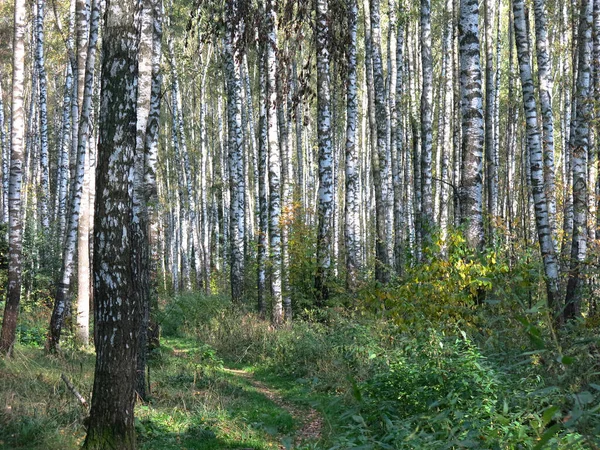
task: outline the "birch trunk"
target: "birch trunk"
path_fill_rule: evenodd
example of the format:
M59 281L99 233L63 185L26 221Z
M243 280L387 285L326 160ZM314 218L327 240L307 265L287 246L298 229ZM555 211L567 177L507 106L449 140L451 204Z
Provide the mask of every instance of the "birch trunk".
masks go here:
M237 303L242 301L244 294L244 263L245 193L243 153L244 153L242 121L242 91L239 46L240 27L237 1L230 1L227 5L227 26L225 42L227 85L228 141L229 180L230 190L230 276L232 300Z
M496 157L497 149L495 145L495 125L494 121L495 113L494 111L496 94L495 89L493 60L492 15L492 0L485 0L484 5L485 53L486 57L485 76L485 147L486 169L487 198L488 230L488 241L493 244L495 220L498 214L497 209L498 192L497 189L497 176Z
M390 168L387 145L388 123L388 117L385 98L385 87L382 63L380 17L379 0L372 0L370 5L371 55L373 75L374 99L374 111L376 127L376 147L373 152L373 179L375 184L376 218L377 239L376 244L376 266L375 271L377 280L383 283L388 283L390 274L389 269L390 258L388 249L391 237L388 233L388 216L391 212L389 197L389 189L388 180L390 176Z
M57 210L56 214L58 223L58 242L62 244L64 241L67 222L68 189L69 173L69 150L71 146L71 117L70 113L71 109L73 82L73 78L72 65L67 63L63 101L62 125L61 136L61 144L59 150L59 159L57 171Z
M7 224L8 222L8 189L10 156L9 151L6 134L4 104L3 99L2 76L0 73L0 156L2 160L1 172L2 176L2 208L0 212L1 213L2 223Z
M550 229L556 253L558 250L556 215L556 210L554 154L554 124L552 106L553 81L551 71L549 53L545 0L534 0L536 43L536 51L538 71L539 93L542 121L542 139L543 149L545 190L548 209Z
M14 5L13 64L12 82L11 149L9 191L8 197L9 205L9 246L8 285L2 327L0 335L0 354L11 354L14 346L21 291L22 235L21 198L22 170L24 155L25 122L24 117L25 36L27 11L25 0L15 0Z
M433 216L432 166L432 123L433 83L433 63L431 51L431 11L430 0L421 0L420 13L421 68L422 72L422 85L420 110L421 118L421 148L420 163L421 175L420 179L421 197L421 203L419 224L421 239L422 250L430 246L434 223Z
M535 217L539 243L545 271L548 301L548 305L557 321L561 310L558 295L559 272L549 223L548 208L545 192L542 151L536 105L532 72L530 62L530 53L525 14L524 0L513 0L513 9L515 38L523 96L523 104L526 121L527 145L530 167L530 176L535 212Z
M346 124L345 161L345 227L344 231L346 251L346 287L353 292L357 285L357 276L360 271L359 220L359 177L357 140L358 102L357 77L357 47L358 7L357 0L347 0L348 14L348 27L350 39L348 50Z
M565 319L569 320L580 316L581 307L583 278L581 274L587 251L587 187L586 170L590 128L589 124L590 114L591 60L593 9L592 0L582 0L581 5L579 24L578 51L578 63L575 101L577 106L575 115L572 119L574 123L574 135L572 141L573 205L573 229L570 266L565 303Z
M318 214L317 257L317 270L315 280L315 287L318 305L322 307L329 298L328 279L331 263L330 249L331 245L331 225L333 210L333 155L331 139L330 91L329 66L330 53L329 48L329 17L328 0L317 0L316 23L317 73L317 131L319 154L319 183L317 204ZM385 133L381 139L385 140Z
M259 132L258 149L258 177L259 199L259 224L257 258L257 283L258 305L259 314L263 320L266 316L267 311L266 264L268 259L267 252L269 228L269 209L267 187L268 189L267 170L267 159L269 150L267 108L269 99L267 90L266 63L267 50L264 44L260 50L259 64L260 94Z
M484 134L483 119L481 70L480 66L479 13L478 0L460 0L459 45L461 92L462 127L462 155L460 197L460 208L461 224L465 226L465 235L468 245L475 249L482 249L484 234L482 212L482 167Z
M88 430L83 448L87 450L95 449L116 448L124 450L135 449L134 409L137 355L141 307L136 294L140 274L134 259L137 255L132 246L134 229L132 209L134 180L133 172L136 155L136 126L137 68L139 32L135 17L136 3L132 0L107 4L104 26L101 105L99 121L99 158L95 223L94 281L95 323L97 331L95 375Z
M48 139L47 82L47 78L45 66L44 43L44 0L37 0L36 31L36 63L38 72L39 94L40 137L40 172L39 201L41 217L41 223L44 233L48 233L50 228L48 203L49 201L49 168Z
M392 152L392 174L394 201L393 205L394 217L394 265L397 273L401 275L404 264L404 237L406 225L405 215L404 211L409 207L404 203L403 192L403 172L405 169L402 163L403 158L405 159L406 148L404 144L404 131L402 114L403 112L404 63L403 55L404 37L404 19L397 21L396 44L396 63L397 69L396 73L395 114L395 142L391 141L394 148ZM391 26L395 26L392 22Z
M88 146L91 132L93 128L91 120L95 65L96 46L98 38L100 12L100 0L93 0L90 18L90 28L89 47L86 54L85 81L81 109L78 138L79 153L85 153L85 164L83 192L79 225L78 244L78 283L76 331L77 340L86 347L89 343L89 316L91 287L90 258L90 247L89 240L91 225L93 221L93 206L90 193L91 178L95 176Z
M145 376L149 338L151 303L154 293L153 287L156 269L152 267L156 257L152 255L156 243L150 241L157 238L155 228L154 205L157 199L155 172L160 106L160 65L160 42L155 46L156 34L162 34L161 13L161 0L145 0L141 5L140 18L140 37L138 55L138 88L136 104L136 147L135 152L132 209L133 218L131 234L134 270L138 274L136 293L141 312L138 339L139 344L137 365L136 388L137 395L144 401L147 399L148 389ZM155 31L157 21L159 30Z
M84 89L81 120L76 120L79 127L77 135L77 150L76 175L71 190L70 211L66 234L61 270L50 325L50 331L46 345L48 350L52 352L57 350L59 343L65 316L69 308L71 280L74 272L74 264L81 210L89 207L83 203L83 193L86 162L87 146L91 127L90 118L95 62L95 52L96 42L93 42L93 46L87 54L85 72L85 85ZM87 289L87 302L89 306L89 244L81 250L88 255L88 278L84 278L83 282ZM99 18L99 3L95 11L96 31ZM97 40L97 30L92 37ZM80 264L85 264L82 258ZM86 237L81 237L88 242ZM73 98L72 103L77 99ZM79 295L85 295L80 292Z
M277 103L282 100L278 97L276 82L276 73L278 65L276 57L277 45L277 20L274 0L269 0L266 7L267 21L267 59L266 63L267 75L267 125L269 180L269 245L270 251L271 273L272 313L271 319L274 326L280 326L283 321L283 306L281 270L282 257L281 252L281 166L278 132Z

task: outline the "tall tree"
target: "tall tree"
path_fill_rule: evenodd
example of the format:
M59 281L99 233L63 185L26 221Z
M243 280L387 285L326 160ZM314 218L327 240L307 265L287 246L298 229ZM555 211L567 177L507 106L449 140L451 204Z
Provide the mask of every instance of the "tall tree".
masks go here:
M420 11L421 68L422 72L422 85L420 110L421 118L421 185L421 203L419 223L423 247L427 247L430 243L430 237L434 223L433 218L432 164L432 146L433 132L432 128L433 78L433 63L431 49L431 9L430 0L421 0Z
M102 85L99 124L98 167L94 247L94 279L95 325L97 331L95 375L88 431L83 447L87 450L113 448L126 450L135 448L134 412L138 335L141 307L136 294L138 267L133 260L137 253L132 249L133 217L132 210L133 180L132 174L136 153L136 115L139 31L136 22L136 1L124 0L117 3L107 2L104 31L102 63Z
M267 254L269 227L269 208L267 190L268 186L267 159L269 150L267 108L268 102L267 77L266 73L267 53L267 46L263 43L260 47L259 66L260 91L258 157L258 186L259 196L258 200L259 222L257 260L257 284L258 306L260 316L264 319L266 317L267 301L267 291L266 287L267 283Z
M0 157L2 161L1 169L2 177L2 189L0 217L2 223L8 223L8 185L10 156L8 155L9 147L7 141L5 122L5 114L3 98L2 75L0 72Z
M554 243L555 251L558 250L556 215L556 208L554 156L554 123L552 107L552 98L553 84L550 63L545 0L535 0L534 5L536 54L537 58L540 103L542 120L542 135L544 170L544 180L551 235Z
M330 52L329 47L329 20L328 0L317 0L316 25L317 75L317 130L319 154L318 166L319 170L318 207L317 256L317 270L315 280L315 288L318 302L321 306L329 298L328 279L331 263L330 247L331 243L331 224L333 209L333 155L331 139L330 88L329 69ZM381 57L379 62L381 66Z
M48 96L47 87L47 78L45 66L44 39L44 0L37 0L36 31L36 63L38 72L39 94L40 138L40 199L39 201L40 205L41 221L42 227L45 233L49 232L50 225L49 218L49 166L48 143L48 121L47 100Z
M492 0L484 0L484 7L485 52L486 59L485 70L485 146L486 172L487 196L487 213L489 217L489 240L492 241L494 230L494 222L497 215L497 203L498 199L497 182L497 169L496 165L497 155L497 149L495 143L495 100L496 96L494 78L492 18L493 14L492 9ZM500 14L497 10L496 14Z
M85 345L89 345L89 317L91 286L90 259L90 248L89 239L93 218L93 204L90 189L93 183L92 179L95 175L93 171L93 160L90 156L91 150L89 143L93 128L91 116L93 111L92 100L95 75L96 46L99 32L100 0L92 0L92 6L90 14L90 32L86 60L83 97L82 99L78 138L79 153L85 152L85 159L84 182L78 236L78 264L77 327L76 335L79 342Z
M21 291L22 237L21 196L21 186L23 175L25 120L24 113L25 39L27 13L25 0L15 0L14 5L13 65L12 82L12 94L10 179L8 199L9 205L9 254L7 295L0 338L0 353L9 354L14 346Z
M277 106L279 99L276 85L277 57L277 25L276 4L275 0L268 0L266 6L267 36L266 55L267 89L267 128L268 150L269 192L269 242L271 270L272 313L271 318L273 325L278 326L284 321L283 312L282 281L281 266L282 261L281 248L281 156L279 148Z
M228 146L230 201L230 274L232 298L234 302L240 302L244 294L244 243L245 212L244 153L242 119L242 94L241 73L240 36L242 24L239 14L238 0L227 1L227 7L225 47L225 61L227 81Z
M141 308L136 392L144 401L147 397L148 392L145 374L148 348L157 345L158 336L157 323L150 315L156 312L157 231L157 199L156 172L161 96L162 73L160 69L162 26L162 0L143 0L140 23L141 27L138 66L138 77L136 149L134 168L133 215L132 232L132 246L134 254L133 260L138 274L136 292Z
M357 0L347 0L348 14L348 27L350 38L348 53L347 91L346 122L345 165L345 222L346 268L347 272L346 283L347 287L352 290L356 287L358 273L360 269L359 244L359 175L357 137L358 107L357 72L357 44L358 10Z
M574 211L573 220L573 229L571 249L571 257L565 304L565 316L567 320L577 317L580 312L582 291L582 268L587 252L587 181L586 176L590 126L591 61L593 5L593 0L582 0L579 18L579 32L577 45L578 55L578 62L576 84L576 112L572 118L574 135L572 139L573 207Z
M70 295L71 283L74 272L74 260L79 240L78 232L82 210L90 207L83 201L89 199L88 195L84 198L84 187L88 148L88 144L91 128L90 116L92 108L92 96L95 66L95 57L100 11L99 1L95 0L91 41L92 46L86 53L84 80L83 93L81 105L81 117L76 120L78 127L78 132L75 136L77 144L76 175L71 187L70 210L67 227L62 263L50 325L50 331L46 346L49 351L55 351L59 344L65 317L71 301ZM80 329L79 335L83 342L87 342L88 328L85 311L89 306L89 259L88 263L88 276L82 275L80 282L84 284L79 295L81 299L81 317L78 322ZM79 256L79 266L85 266L86 260L84 255ZM81 245L80 252L89 253L89 245ZM79 236L84 242L88 242L87 234L90 229L86 227L86 236ZM73 97L72 102L77 100Z
M513 7L515 38L523 96L523 104L526 122L527 146L529 156L531 185L534 203L536 224L541 254L543 260L546 278L548 304L557 320L560 314L560 304L558 296L558 268L550 226L544 179L542 151L536 105L532 72L530 62L530 53L525 11L524 0L513 0Z
M460 200L460 210L461 222L465 227L465 236L470 248L481 248L484 236L482 210L482 166L484 133L483 120L482 87L480 59L479 18L479 8L477 0L460 0L459 41L460 74L461 96L462 126L462 154Z

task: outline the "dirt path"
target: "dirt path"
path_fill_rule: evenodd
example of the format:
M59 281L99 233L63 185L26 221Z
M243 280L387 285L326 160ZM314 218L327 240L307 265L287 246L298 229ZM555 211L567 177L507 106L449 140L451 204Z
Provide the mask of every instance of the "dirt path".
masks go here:
M222 369L227 372L243 378L259 392L269 399L278 406L288 412L298 423L302 423L302 427L296 431L294 438L293 448L307 441L318 441L321 437L321 433L323 425L323 420L319 413L313 408L305 409L300 408L293 404L284 400L279 393L262 382L255 379L252 374L243 370L231 369ZM279 450L285 450L285 445L279 445Z

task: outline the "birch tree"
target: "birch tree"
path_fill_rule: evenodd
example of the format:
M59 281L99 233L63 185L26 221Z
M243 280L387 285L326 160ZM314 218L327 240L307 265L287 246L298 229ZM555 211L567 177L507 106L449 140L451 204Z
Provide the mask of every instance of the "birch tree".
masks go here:
M389 200L389 190L388 179L390 175L390 170L387 146L388 122L385 97L385 88L382 61L379 0L372 0L369 7L370 45L370 55L368 51L366 57L371 63L373 78L372 89L374 89L373 102L373 120L375 124L375 133L372 133L371 139L375 140L376 144L372 154L373 162L373 181L375 185L376 219L376 259L375 276L378 281L385 283L389 281L389 269L390 259L388 249L391 237L388 225L388 216L391 212Z
M433 92L433 64L431 50L431 11L430 0L421 0L420 9L420 29L422 84L420 113L421 117L421 195L420 221L419 226L421 231L422 245L424 249L430 244L432 228L434 224L433 217L432 165L432 114Z
M591 58L593 11L593 0L582 0L579 19L579 34L577 43L578 61L576 84L576 112L573 118L574 124L572 128L574 132L571 149L573 181L573 229L571 249L571 256L565 303L565 319L569 320L577 317L580 313L582 292L582 268L587 252L587 181L586 171L590 128L589 124L590 116Z
M89 238L93 220L93 205L90 189L93 177L95 176L91 151L88 145L93 128L91 116L93 108L92 102L95 73L96 47L99 33L100 0L93 0L90 15L90 33L86 58L83 98L82 99L78 138L78 154L85 153L84 162L85 168L80 220L78 230L78 275L77 316L76 320L77 326L77 340L85 346L89 345L89 316L91 285L90 260L90 249Z
M529 155L531 185L534 202L536 224L540 249L545 271L548 302L549 307L558 321L561 308L558 295L558 267L551 232L544 180L542 151L534 90L533 78L530 63L530 54L525 15L524 0L513 0L513 7L515 38L523 96L523 105L526 121L527 147Z
M71 188L70 211L67 227L62 263L50 325L50 330L46 346L49 351L55 352L59 344L65 317L71 301L70 294L71 282L74 271L74 264L75 254L78 242L78 233L82 204L85 209L89 205L83 204L83 193L85 177L87 148L91 126L90 119L92 104L92 93L94 76L96 43L98 35L99 7L99 0L95 0L93 20L94 32L91 36L93 44L86 53L85 76L85 82L82 100L82 113L81 120L77 119L78 131L76 136L77 146L76 175ZM89 301L89 283L88 278L81 276L88 293L88 297L83 291L78 294L88 299L86 303L84 299L81 300L82 315L79 324L84 330L80 335L84 343L88 338L83 336L88 326L88 322L85 318L85 311L88 307ZM80 248L88 255L88 245ZM80 265L85 264L81 259ZM86 242L88 238L83 238Z
M267 107L269 99L268 97L266 68L267 56L268 52L267 47L268 43L260 46L259 66L260 100L258 154L259 224L257 258L257 284L258 306L259 313L262 319L266 318L267 300L267 291L266 287L267 283L267 255L269 228L269 211L268 194L267 190L268 186L267 160L269 149Z
M352 290L356 287L357 275L360 270L359 243L359 177L357 135L358 107L357 72L357 44L358 10L357 0L347 0L348 14L348 27L350 38L348 53L348 58L346 122L345 165L345 222L346 268L347 272L346 283L347 287Z
M47 78L45 66L44 41L44 12L45 0L37 0L36 31L36 63L38 72L39 94L40 137L40 176L39 199L42 227L45 233L49 232L50 225L49 216L49 166L48 143L48 119L47 100L48 96L47 87Z
M267 35L266 54L267 88L267 127L269 186L269 241L271 276L271 293L272 297L271 318L273 325L278 326L284 321L283 312L282 280L281 267L282 260L281 251L281 164L278 134L277 104L279 100L276 83L277 60L276 56L277 46L277 19L274 0L268 0L266 6Z
M234 302L241 302L244 292L244 253L245 203L244 168L243 153L244 149L241 111L242 113L242 102L241 97L242 91L239 46L240 27L244 25L240 23L237 1L233 0L227 3L227 27L225 41L227 88L228 136L228 150L230 190L230 261L231 271L230 275L232 298Z
M331 243L331 224L333 209L333 160L331 131L329 61L330 53L328 45L329 39L329 19L328 0L317 0L316 7L316 40L317 62L317 130L319 154L318 168L319 172L319 184L317 201L318 219L317 242L317 270L315 280L315 287L317 298L317 303L322 306L329 299L328 279L331 263L330 247ZM385 135L381 137L385 140ZM379 62L381 66L381 57Z
M538 70L539 93L542 122L542 136L544 167L544 180L551 235L554 243L555 251L558 250L556 215L556 194L554 159L554 123L552 107L552 101L553 83L550 63L545 0L535 0L534 4L536 55Z
M459 41L460 76L462 123L462 154L460 200L460 208L461 224L465 226L465 237L470 247L480 249L483 243L482 192L482 167L484 134L483 121L482 86L480 62L479 17L479 8L477 0L460 0Z
M8 153L9 150L7 140L5 122L5 112L3 99L2 76L0 72L0 156L2 160L1 170L2 176L2 194L1 198L2 204L0 212L2 223L8 224L8 186L10 157Z
M0 335L0 353L10 354L14 345L21 292L22 234L21 197L21 189L23 173L25 126L24 107L25 46L26 19L27 15L26 4L24 0L14 0L13 63L11 109L11 149L9 191L8 197L9 207L9 244L8 285L2 327Z
M133 259L136 253L132 250L132 215L133 171L136 154L136 112L138 61L138 29L135 18L136 4L133 0L125 0L117 3L108 3L105 19L102 62L102 86L99 125L100 134L98 147L99 155L95 220L94 285L95 313L95 325L97 329L96 364L89 424L83 448L88 450L95 449L118 448L124 450L135 449L134 409L138 335L141 308L136 293L138 271Z

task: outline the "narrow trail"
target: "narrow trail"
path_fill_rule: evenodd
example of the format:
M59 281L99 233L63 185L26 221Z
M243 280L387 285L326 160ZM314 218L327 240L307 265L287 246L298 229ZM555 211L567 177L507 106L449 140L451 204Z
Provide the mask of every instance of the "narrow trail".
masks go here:
M320 440L323 426L323 420L320 414L313 408L301 408L289 402L284 400L280 393L253 377L253 374L243 370L223 368L225 372L238 376L244 379L258 391L278 406L288 412L298 423L302 423L302 426L296 431L292 448L302 444L308 441L316 441ZM284 450L287 448L280 443L279 449Z

